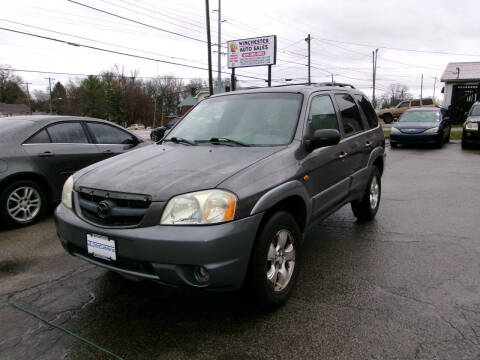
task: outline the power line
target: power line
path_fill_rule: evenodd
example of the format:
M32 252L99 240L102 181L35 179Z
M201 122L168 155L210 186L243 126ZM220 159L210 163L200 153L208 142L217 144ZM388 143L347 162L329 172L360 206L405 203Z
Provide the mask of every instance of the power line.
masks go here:
M0 30L3 30L43 39L61 43L77 47L82 47L99 51L110 53L137 58L173 65L194 69L203 70L208 70L208 68L185 64L169 61L152 58L144 56L126 53L92 46L68 41L45 36L25 32L6 28L0 27ZM245 75L238 74L238 76L255 79L265 80L262 78ZM221 73L230 74L225 72Z
M45 28L35 26L18 22L13 21L6 19L0 18L0 21L3 21L19 25L36 29L50 32L63 35L80 39L94 42L102 44L107 45L113 46L130 50L138 51L142 52L156 55L173 59L188 61L192 62L196 62L188 59L170 56L157 53L140 49L128 47L108 42L101 41L66 33ZM206 64L200 63L204 65Z
M135 20L110 12L93 7L73 0L66 0L75 4L89 8L93 10L107 14L127 21L145 26L151 28L178 36L182 37L199 42L204 43L206 43L206 41L176 32L164 29L148 24Z

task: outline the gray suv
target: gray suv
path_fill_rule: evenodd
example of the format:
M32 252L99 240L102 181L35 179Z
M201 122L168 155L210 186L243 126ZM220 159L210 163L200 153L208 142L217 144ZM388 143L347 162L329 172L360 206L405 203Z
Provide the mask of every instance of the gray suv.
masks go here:
M246 90L216 95L201 101L161 141L85 168L71 176L64 185L62 200L55 213L57 232L66 251L87 261L120 273L127 277L150 279L168 285L223 290L247 288L261 305L272 308L283 304L292 292L302 258L302 238L310 226L349 202L358 220L371 220L379 208L385 153L385 140L374 109L364 94L350 86L318 84Z

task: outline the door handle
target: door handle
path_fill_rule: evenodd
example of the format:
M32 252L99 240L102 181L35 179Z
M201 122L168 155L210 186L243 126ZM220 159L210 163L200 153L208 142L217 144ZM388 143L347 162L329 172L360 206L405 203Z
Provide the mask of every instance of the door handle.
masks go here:
M349 155L345 152L341 152L338 157L341 159L344 159Z
M37 155L40 157L53 157L54 155L55 154L49 151L44 151L46 152L40 153Z
M365 143L365 147L370 148L372 145L370 141L368 141Z

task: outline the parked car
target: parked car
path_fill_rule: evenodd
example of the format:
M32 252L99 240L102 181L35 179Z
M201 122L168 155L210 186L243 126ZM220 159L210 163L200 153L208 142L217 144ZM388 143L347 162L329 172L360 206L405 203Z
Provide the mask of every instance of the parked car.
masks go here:
M277 307L287 300L295 283L302 258L302 237L311 226L349 202L358 220L372 220L379 209L381 193L381 176L384 168L385 140L375 112L366 96L352 87L320 84L246 90L212 96L197 104L162 141L139 151L133 151L100 164L95 164L74 174L65 183L62 200L55 213L57 232L66 251L87 261L131 277L155 280L169 285L220 290L239 289L244 283L261 306Z
M439 108L418 108L406 110L391 129L390 136L390 144L393 148L400 144L432 144L440 147L446 142L450 141L451 127L450 118L444 115L445 113Z
M480 102L477 102L472 105L467 115L467 119L463 125L462 140L462 148L465 149L471 148L472 146L476 146L480 145L480 133L479 129L480 117Z
M152 130L150 134L150 139L153 141L157 141L159 140L165 135L166 131L171 129L183 118L179 117L176 117L171 120L164 126L157 127Z
M427 107L438 107L433 98L425 98L423 99L419 99L405 100L401 102L396 106L391 108L382 109L378 111L378 116L386 123L392 123L396 119L400 117L405 111L412 108Z
M76 171L93 163L124 152L136 147L144 142L121 127L107 121L97 119L65 116L19 116L0 119L0 223L16 226L28 225L37 221L51 204L60 201L62 188L66 179Z

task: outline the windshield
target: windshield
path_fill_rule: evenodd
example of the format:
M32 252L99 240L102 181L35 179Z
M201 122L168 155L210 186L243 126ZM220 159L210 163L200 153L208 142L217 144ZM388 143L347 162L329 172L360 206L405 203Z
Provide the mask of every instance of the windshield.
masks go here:
M477 105L473 106L471 111L470 116L480 116L480 105Z
M399 119L398 121L401 122L436 122L440 121L440 118L439 113L436 109L435 111L408 111L404 113L403 114Z
M302 101L302 95L293 93L257 93L255 94L239 94L206 99L200 103L170 132L165 140L184 139L201 143L214 139L226 139L253 146L285 145L291 142L296 128ZM229 141L227 145L234 146L235 142Z

